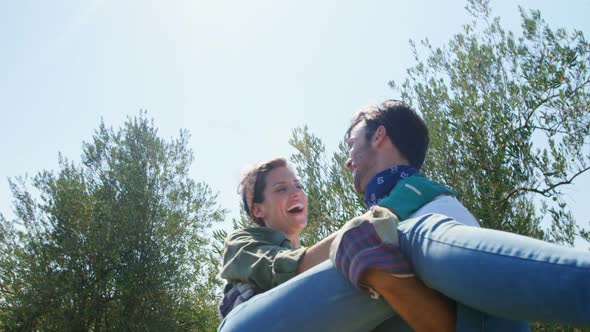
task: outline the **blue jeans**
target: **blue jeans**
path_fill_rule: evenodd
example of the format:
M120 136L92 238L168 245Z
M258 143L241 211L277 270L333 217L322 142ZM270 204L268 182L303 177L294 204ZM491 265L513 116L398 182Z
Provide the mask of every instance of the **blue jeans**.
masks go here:
M551 244L546 242L506 232L465 226L451 219L441 215L427 215L399 224L400 244L411 262L416 273L425 284L470 307L501 317L516 319L558 322L582 326L590 325L590 252L583 250Z
M466 226L442 215L427 215L405 221L398 226L400 245L417 274L424 283L457 301L457 331L528 331L528 325L521 320L531 320L561 322L576 325L590 325L590 252L568 248L509 233ZM333 268L329 260L277 287L255 297L233 310L220 325L219 331L373 331L402 331L409 328L383 300L373 300L367 295L357 290Z

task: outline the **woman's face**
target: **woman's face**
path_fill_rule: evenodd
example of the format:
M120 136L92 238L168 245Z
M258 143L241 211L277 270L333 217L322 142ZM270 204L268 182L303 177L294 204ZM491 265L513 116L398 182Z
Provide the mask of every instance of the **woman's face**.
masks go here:
M261 203L254 203L253 213L255 217L263 219L266 225L281 231L287 235L297 234L298 236L307 224L307 196L300 182L291 169L284 167L279 167L270 171L266 177L266 185L263 193L264 201Z

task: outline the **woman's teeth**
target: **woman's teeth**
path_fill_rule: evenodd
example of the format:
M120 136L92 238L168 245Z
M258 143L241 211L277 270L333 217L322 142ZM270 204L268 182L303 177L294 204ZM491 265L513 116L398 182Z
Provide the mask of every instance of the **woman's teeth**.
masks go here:
M287 210L287 212L291 213L295 213L303 211L303 204L299 203L297 203L295 204L290 206Z

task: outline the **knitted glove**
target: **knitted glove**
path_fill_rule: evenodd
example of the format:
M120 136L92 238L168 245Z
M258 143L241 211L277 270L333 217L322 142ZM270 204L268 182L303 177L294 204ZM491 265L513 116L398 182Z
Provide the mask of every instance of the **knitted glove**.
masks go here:
M376 268L390 273L397 277L404 278L414 276L410 266L401 252L398 243L397 224L398 220L396 216L387 209L379 206L373 206L369 211L361 216L352 219L343 226L331 244L330 253L330 258L337 270L353 283L352 284L361 290L363 286L359 282L362 273L368 268Z

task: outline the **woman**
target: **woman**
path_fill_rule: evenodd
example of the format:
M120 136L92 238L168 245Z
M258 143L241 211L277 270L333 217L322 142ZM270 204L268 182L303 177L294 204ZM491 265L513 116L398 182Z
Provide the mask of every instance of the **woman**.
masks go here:
M268 290L286 281L294 276L327 259L332 236L310 248L300 248L300 235L307 224L307 196L293 171L289 168L285 159L277 158L262 164L250 170L241 181L240 188L245 212L256 226L235 231L225 240L224 263L220 276L229 281L226 287L223 301L220 307L220 314L224 317L236 306L253 296Z
M304 294L318 294L323 291L329 291L324 298L334 317L317 317L303 320L304 325L290 326L287 318L269 317L260 321L262 325L254 327L248 319L254 317L247 311L262 312L259 305L263 303L272 307L272 289L328 259L330 247L336 233L309 248L300 248L300 235L307 223L307 197L299 181L284 159L273 159L254 168L244 176L240 186L245 212L257 226L234 231L226 240L223 267L220 276L228 281L220 309L220 313L224 318L236 307L258 294L265 293L255 298L225 319L220 327L220 331L227 330L261 329L266 330L325 330L324 325L330 330L370 331L383 321L389 318L394 314L385 302L371 300L369 296L354 289L348 281L331 268L325 268L329 261L323 263L324 267L319 269L319 273L308 273L298 276L299 280L307 277L306 284L311 286L292 297L294 308L305 303L310 298ZM450 331L455 329L455 306L439 294L424 286L417 278L398 279L396 286L422 309L420 320L409 319L410 325L415 331ZM348 317L361 316L352 324L336 316L354 309L363 301L363 312L353 312ZM391 323L405 329L409 328L398 316L394 316ZM379 287L370 280L363 280L369 286ZM414 313L399 313L403 318ZM297 280L294 282L283 286L298 285ZM347 322L342 327L337 322ZM279 286L276 290L280 291L285 287ZM297 314L293 316L304 317Z

